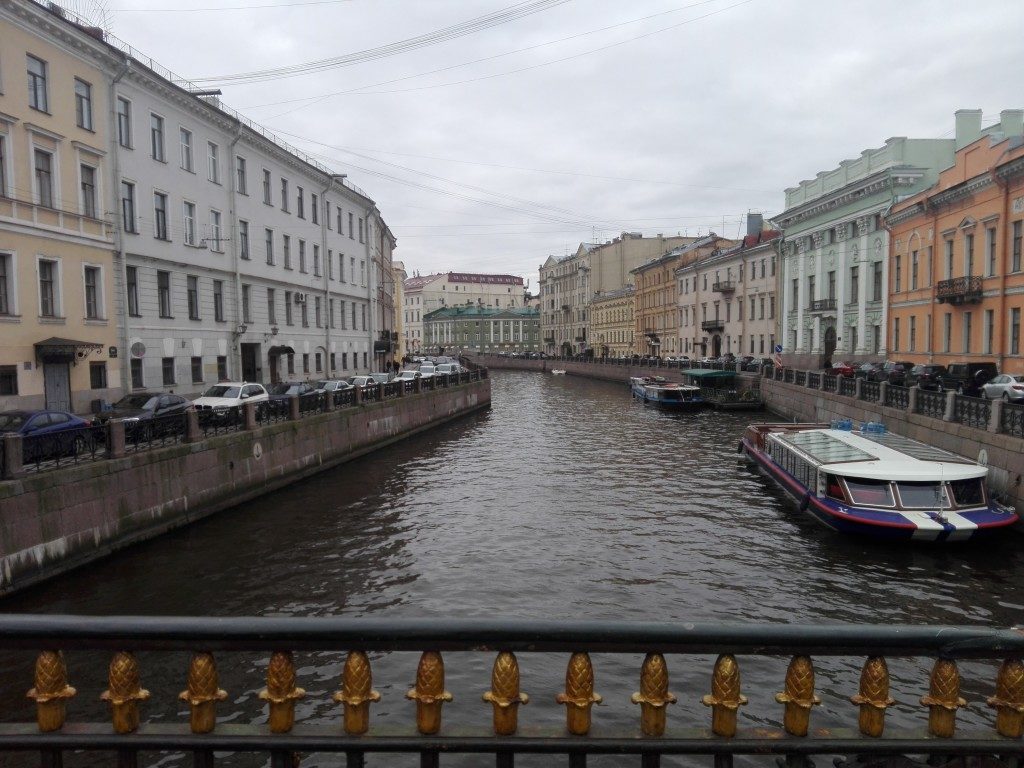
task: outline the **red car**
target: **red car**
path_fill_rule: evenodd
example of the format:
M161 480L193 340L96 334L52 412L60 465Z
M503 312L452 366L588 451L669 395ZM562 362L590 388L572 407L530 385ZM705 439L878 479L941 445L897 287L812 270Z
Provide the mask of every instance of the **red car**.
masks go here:
M830 368L826 369L826 374L842 377L855 378L856 368L853 363L847 361L835 364Z

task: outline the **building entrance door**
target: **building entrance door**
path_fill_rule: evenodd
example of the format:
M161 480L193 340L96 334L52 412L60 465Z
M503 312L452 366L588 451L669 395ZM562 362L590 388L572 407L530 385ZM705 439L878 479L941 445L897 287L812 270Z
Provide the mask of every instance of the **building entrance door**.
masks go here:
M242 374L244 382L262 382L262 369L260 365L261 360L260 349L261 345L252 343L241 343L241 350Z
M831 367L833 363L832 357L837 345L836 338L836 331L834 326L830 326L826 328L824 335L824 354L823 367Z
M45 404L48 410L71 411L70 375L68 363L43 363Z
M722 341L721 336L717 335L712 337L712 357L719 358L722 354Z
M270 372L270 384L276 384L280 382L279 363L280 359L280 355L271 354L269 358Z

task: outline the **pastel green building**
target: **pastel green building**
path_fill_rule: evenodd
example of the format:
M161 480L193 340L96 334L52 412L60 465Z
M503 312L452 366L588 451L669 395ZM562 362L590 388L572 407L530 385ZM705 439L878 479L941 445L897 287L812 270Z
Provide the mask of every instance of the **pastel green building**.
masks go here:
M472 351L479 353L540 351L540 312L538 308L522 307L501 308L478 305L444 307L423 316L424 352L439 354Z

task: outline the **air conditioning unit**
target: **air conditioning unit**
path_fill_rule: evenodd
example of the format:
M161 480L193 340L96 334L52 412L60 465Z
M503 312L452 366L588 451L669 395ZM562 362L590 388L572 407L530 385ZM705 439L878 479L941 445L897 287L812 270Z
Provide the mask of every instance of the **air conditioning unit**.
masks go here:
M294 293L294 302L297 304L301 304L306 303L307 298L307 294L298 292Z

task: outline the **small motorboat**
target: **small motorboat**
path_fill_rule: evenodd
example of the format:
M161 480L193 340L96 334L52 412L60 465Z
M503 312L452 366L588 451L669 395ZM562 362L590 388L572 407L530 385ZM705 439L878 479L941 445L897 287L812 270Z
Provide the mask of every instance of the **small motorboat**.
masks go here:
M552 369L551 372L552 375L564 375L566 374L566 370L562 369Z

